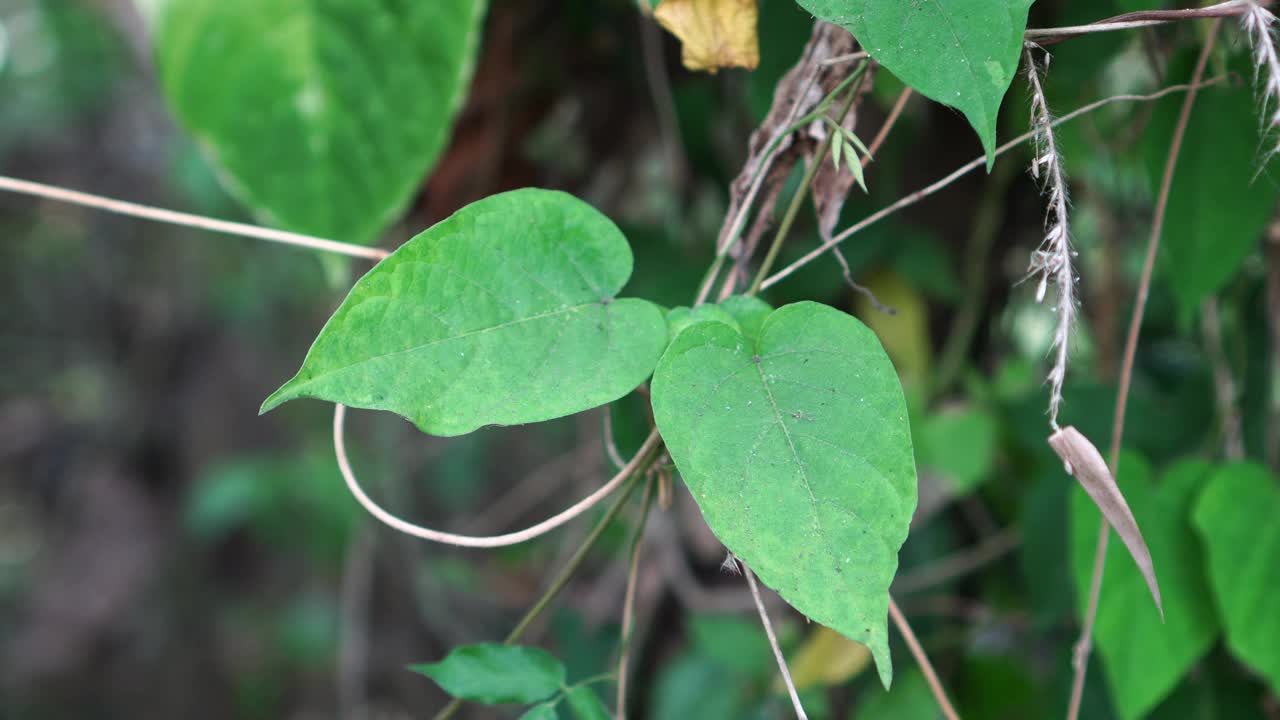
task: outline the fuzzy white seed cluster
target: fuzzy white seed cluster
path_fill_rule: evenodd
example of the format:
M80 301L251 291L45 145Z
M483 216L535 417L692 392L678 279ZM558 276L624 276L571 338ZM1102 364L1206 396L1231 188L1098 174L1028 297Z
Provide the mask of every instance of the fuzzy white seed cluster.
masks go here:
M1275 15L1257 1L1248 2L1248 9L1241 17L1242 26L1249 39L1255 68L1255 84L1257 85L1265 134L1277 134L1276 143L1268 152L1268 157L1280 153L1280 103L1280 58L1277 54L1276 45Z
M1046 380L1050 387L1049 413L1050 425L1055 431L1059 429L1057 420L1062 398L1062 391L1067 365L1070 335L1076 309L1074 289L1075 279L1073 265L1074 252L1071 248L1068 221L1068 194L1061 158L1053 131L1052 119L1041 83L1040 70L1029 47L1025 51L1028 81L1031 91L1031 125L1035 133L1036 152L1030 168L1032 176L1041 183L1048 204L1045 223L1045 236L1040 246L1032 254L1028 272L1028 277L1038 277L1036 302L1043 302L1049 284L1054 284L1056 291L1055 311L1057 319L1052 346L1054 361ZM1050 59L1046 53L1046 68Z

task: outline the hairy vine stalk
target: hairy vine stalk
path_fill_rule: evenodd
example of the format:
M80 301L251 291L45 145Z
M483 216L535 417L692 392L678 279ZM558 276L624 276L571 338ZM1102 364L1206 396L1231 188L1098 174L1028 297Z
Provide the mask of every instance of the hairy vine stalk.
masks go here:
M1042 303L1049 283L1055 285L1056 297L1054 308L1056 323L1052 344L1054 361L1047 378L1050 387L1049 422L1054 431L1059 430L1058 418L1068 360L1070 337L1077 305L1074 293L1075 278L1072 260L1075 254L1071 247L1068 218L1068 195L1063 164L1054 132L1053 121L1042 86L1039 67L1033 55L1032 46L1028 45L1024 50L1027 77L1031 95L1031 124L1036 151L1030 167L1031 175L1041 182L1048 206L1045 222L1046 234L1039 248L1033 252L1028 270L1029 277L1039 277L1036 300ZM1046 54L1045 65L1047 69L1051 55Z
M1277 18L1260 2L1250 0L1247 4L1247 10L1241 17L1242 27L1249 39L1255 68L1255 82L1258 86L1258 93L1264 133L1273 136L1274 145L1267 152L1268 158L1280 151L1280 82L1280 58L1277 54L1275 22Z

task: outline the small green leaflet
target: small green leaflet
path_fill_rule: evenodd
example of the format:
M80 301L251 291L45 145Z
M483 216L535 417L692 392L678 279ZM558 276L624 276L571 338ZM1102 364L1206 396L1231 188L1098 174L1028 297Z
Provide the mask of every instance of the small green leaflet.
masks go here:
M1194 498L1212 469L1208 463L1191 461L1172 466L1155 484L1149 464L1130 452L1121 456L1118 478L1161 573L1165 613L1164 623L1152 605L1146 582L1119 542L1110 543L1095 628L1096 640L1119 716L1124 720L1136 720L1147 715L1170 692L1213 643L1219 629L1203 570L1202 552L1189 520ZM1087 604L1100 517L1097 507L1079 486L1072 491L1071 508L1072 563L1078 609L1083 615Z
M886 688L892 676L887 635L888 590L916 503L916 477L905 403L895 370L874 334L853 317L823 305L805 301L780 308L769 315L752 338L721 322L701 322L682 331L663 356L652 380L652 401L655 419L672 457L714 534L764 581L800 611L871 649Z
M393 0L371 3L361 0L156 0L150 17L160 80L176 116L221 168L227 187L265 221L288 229L361 244L371 243L399 215L442 151L471 75L485 6L484 0Z
M456 698L486 704L526 704L542 701L559 692L565 681L565 667L553 656L540 648L495 644L476 644L456 647L442 660L436 663L410 666L411 670L431 678L446 692Z
M587 685L578 685L568 690L565 695L565 700L575 720L610 720L612 716L593 688Z
M980 138L987 155L988 169L994 160L997 117L1001 102L1017 70L1031 0L808 0L797 0L798 4L822 20L842 26L851 32L868 53L904 82L931 99L959 109L966 116Z
M520 716L519 720L559 720L559 714L557 713L555 703L549 702L534 706Z
M524 189L496 195L472 204L409 241L359 280L316 339L297 375L263 402L263 413L293 398L312 397L357 407L395 411L429 434L456 436L489 424L510 425L560 417L601 405L625 395L648 377L667 343L667 329L660 309L649 301L614 297L631 275L632 256L624 236L608 218L574 197L555 191Z
M1264 677L1274 693L1280 693L1280 616L1276 602L1277 580L1280 576L1280 485L1263 466L1247 463L1226 466L1214 473L1196 503L1193 519L1207 552L1209 580L1224 627L1227 645L1233 654Z

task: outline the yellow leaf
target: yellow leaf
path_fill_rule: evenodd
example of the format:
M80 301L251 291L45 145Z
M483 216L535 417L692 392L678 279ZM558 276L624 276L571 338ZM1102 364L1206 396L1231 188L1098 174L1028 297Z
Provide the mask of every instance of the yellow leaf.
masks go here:
M894 309L896 313L892 316L878 311L865 296L859 295L857 301L858 317L875 332L897 369L904 385L914 385L926 380L930 364L931 350L928 322L928 308L922 295L895 272L885 270L875 273L863 283L882 304Z
M789 663L793 681L799 691L814 687L839 685L854 677L867 667L871 659L870 652L863 646L820 624L805 640ZM784 692L785 688L779 676L774 683L776 692Z
M754 70L759 61L757 26L758 13L757 0L664 0L653 13L660 24L682 42L682 63L690 70L706 70L713 73L723 67L741 67Z

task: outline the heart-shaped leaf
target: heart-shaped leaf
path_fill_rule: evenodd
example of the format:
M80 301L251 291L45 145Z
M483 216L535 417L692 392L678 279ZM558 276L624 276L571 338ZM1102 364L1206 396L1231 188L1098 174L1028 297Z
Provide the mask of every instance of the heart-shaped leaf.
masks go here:
M959 109L978 133L988 157L988 168L994 159L997 115L1004 96L1017 70L1031 0L797 0L800 5L821 19L849 29L868 53L904 82L931 99Z
M1094 632L1119 715L1125 720L1143 718L1165 697L1212 644L1219 628L1207 586L1200 547L1190 522L1190 511L1211 466L1194 460L1168 469L1157 486L1153 481L1150 467L1136 455L1126 454L1121 456L1119 477L1152 552L1160 562L1166 606L1164 622L1152 609L1145 579L1118 544L1110 543ZM1076 586L1077 607L1082 614L1087 608L1099 519L1097 508L1087 494L1077 489L1071 501L1072 568Z
M693 324L677 337L659 363L651 386L654 415L672 457L713 532L765 582L801 612L870 648L886 687L892 676L887 637L888 589L916 502L916 477L905 401L894 369L873 333L853 317L826 306L802 301L770 313L753 340L718 321Z
M574 197L555 191L527 189L496 195L472 204L409 241L360 279L316 339L298 374L265 401L263 413L295 397L312 397L357 407L387 410L403 415L425 432L445 436L464 434L486 424L517 424L560 417L613 401L636 387L650 374L667 342L667 329L660 309L646 300L614 298L631 274L632 256L624 236L609 219Z
M485 0L392 1L367 3L326 0L154 0L152 18L157 67L166 94L178 119L222 168L227 187L264 220L295 231L368 244L401 212L443 148L471 74Z
M1241 463L1222 468L1213 475L1197 501L1193 519L1206 547L1209 578L1225 632L1227 645L1234 655L1265 677L1273 692L1280 693L1280 614L1277 610L1276 593L1280 578L1280 485L1267 469L1256 464Z
M549 653L539 648L488 643L455 647L443 660L436 663L415 665L408 669L431 678L446 692L456 698L487 704L527 704L541 701L559 692L565 680L566 670L561 662Z

